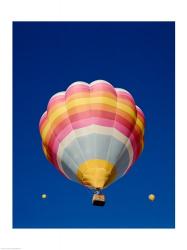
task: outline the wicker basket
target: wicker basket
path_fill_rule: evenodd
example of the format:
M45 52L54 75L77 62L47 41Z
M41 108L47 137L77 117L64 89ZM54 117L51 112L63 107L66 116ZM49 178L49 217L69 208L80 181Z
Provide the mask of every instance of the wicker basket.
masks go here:
M105 204L105 196L102 194L94 194L92 200L92 204L96 206L104 206Z

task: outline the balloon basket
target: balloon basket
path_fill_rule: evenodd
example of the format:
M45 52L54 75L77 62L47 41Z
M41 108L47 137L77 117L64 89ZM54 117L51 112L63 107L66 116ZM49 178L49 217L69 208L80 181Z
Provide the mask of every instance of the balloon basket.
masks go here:
M105 204L105 195L101 194L94 194L92 200L92 204L95 206L104 206Z

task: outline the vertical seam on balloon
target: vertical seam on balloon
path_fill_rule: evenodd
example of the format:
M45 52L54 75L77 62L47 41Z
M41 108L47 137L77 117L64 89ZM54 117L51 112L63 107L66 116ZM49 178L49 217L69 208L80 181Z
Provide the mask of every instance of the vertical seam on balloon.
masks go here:
M66 113L67 111L68 117L67 115L69 122L70 120L70 125L72 129L74 136L76 142L80 152L80 155L84 163L86 161L83 154L82 153L82 152L80 144L75 135L76 135L76 131L73 127L71 123L71 120L69 116L69 112L65 104ZM65 103L66 105L66 100L67 90L65 93ZM77 180L81 183L79 179L77 177ZM79 166L78 163L77 166ZM87 85L89 86L88 83ZM78 168L77 169L78 171Z
M59 158L59 154L58 156L61 142L57 139L57 136L55 132L53 133L56 135L56 139L59 143L56 155L57 161L59 168L70 178L68 179L73 179L69 177L69 176L64 169L62 165L62 158ZM64 152L66 153L71 160L75 165L76 166L77 164L71 157L69 153L66 151L64 151L62 155L63 157ZM67 104L64 104L65 108L67 107L65 105ZM77 176L76 179L78 182L79 182L77 178ZM67 110L66 108L66 112L67 114ZM73 128L72 131L74 132ZM74 175L76 176L76 174Z
M89 86L89 93L90 99L89 97L90 105L91 115L92 123L91 121L92 126L91 124L92 128L92 131L94 131L93 126L94 125L93 118L93 106L91 101L92 93L92 84L91 86L92 82ZM96 157L96 135L94 135L93 146L93 151L94 149L93 156L94 160Z
M127 140L124 144L124 146L120 152L117 159L116 158L116 162L115 165L117 169L117 165L123 155L123 154L127 149L127 147L130 143L132 147L133 153L132 161L128 163L130 164L129 165L133 163L134 151L133 145L131 144L130 140L130 138L135 128L136 123L137 119L137 108L136 110L136 119L134 123L133 127L130 132L130 134L127 138ZM121 176L118 176L119 179ZM128 165L127 170L129 167ZM136 109L136 104L135 107ZM118 92L117 93L118 95Z
M134 153L134 148L132 144L131 145L131 140L130 140L134 131L136 125L136 121L135 123L132 130L131 131L130 135L129 136L128 138L127 136L127 140L124 145L123 149L122 149L116 162L116 164L117 164L123 155L123 154L125 151L126 149L127 151L127 146L130 144L133 150L133 155L131 163L133 163Z
M51 150L51 151L53 155L53 157L56 161L58 170L60 171L61 169L61 171L67 178L71 179L66 173L61 165L61 163L59 166L58 159L58 148L55 156L55 154L53 150ZM49 118L48 120L48 111L47 109L47 113L46 120L47 118L47 123L49 123L49 129L48 131L52 130L51 129L51 125L52 127L50 120ZM59 143L60 145L60 141L57 139L57 135L55 131L55 129L53 132L55 136L55 138ZM49 148L48 144L47 146L46 144L47 148Z
M77 163L75 162L67 151L65 151L65 153L69 158L71 161L72 162L75 164L76 167ZM69 177L69 179L70 179L79 183L78 179L76 175L76 171L75 174L75 179ZM65 175L69 176L64 169L62 170L67 174ZM58 150L57 152L57 157L58 155ZM62 166L61 164L61 168L64 168ZM72 169L70 170L73 172L74 172ZM62 162L62 160L59 161Z
M114 90L116 95L116 100L115 98L116 103L115 108L114 121L113 119L112 133L110 137L110 141L107 152L106 159L108 161L110 149L111 148L111 144L114 131L113 132L116 117L117 113L116 110L117 112L117 94L115 88L112 86ZM115 168L115 164L114 163L113 168Z
M141 137L139 142L137 142L141 144L141 149L138 155L136 155L136 160L135 158L125 171L123 175L125 175L130 169L133 164L138 158L143 150L142 144L142 140L144 143L144 133ZM135 150L137 150L137 143L135 144L136 146ZM131 134L131 136L134 131L135 129L135 126L133 130L133 131ZM138 115L137 114L137 118L136 121L138 119ZM137 108L139 106L136 106L136 110Z
M48 116L48 108L46 111L47 113L46 118L47 120L46 125L49 124L48 134L49 132L50 131L52 126L50 120ZM55 158L56 160L55 155L55 154L53 150L49 150L52 152L54 160ZM46 147L49 148L49 146L44 142L43 142ZM55 129L53 132L56 137L57 137L56 132L55 134ZM58 169L59 168L57 160L56 159L57 165Z
M58 139L57 135L55 131L55 130L54 128L53 132L55 136L55 140L59 141L58 142L58 147L56 152L56 156L53 150L51 150L52 154L53 154L53 158L55 159L59 170L61 170L61 171L68 179L72 180L72 178L67 174L62 165L61 162L62 159L59 159L58 153L59 149L59 146L61 142ZM49 123L49 128L48 132L49 130L50 132L52 125L50 121L50 118L48 116L48 106L47 109L47 114L46 119L47 117L47 123ZM65 100L63 104L66 110L66 114L67 112ZM71 159L75 164L76 166L76 162ZM64 93L64 98L65 96L65 91ZM67 152L68 156L70 155Z

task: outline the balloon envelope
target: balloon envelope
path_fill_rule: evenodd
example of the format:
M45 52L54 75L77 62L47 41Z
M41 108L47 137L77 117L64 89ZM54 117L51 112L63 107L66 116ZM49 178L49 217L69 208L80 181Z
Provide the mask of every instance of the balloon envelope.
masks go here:
M82 82L76 82L70 85L66 91L55 94L50 100L48 104L47 110L42 116L40 120L39 127L42 140L42 145L44 153L48 160L65 176L71 180L82 184L92 189L103 189L124 175L136 160L143 150L144 142L144 125L145 127L144 115L140 108L136 105L132 95L124 89L115 88L109 83L103 80L98 80L89 84Z
M150 201L154 201L155 199L155 195L153 194L149 194L148 198L149 198Z

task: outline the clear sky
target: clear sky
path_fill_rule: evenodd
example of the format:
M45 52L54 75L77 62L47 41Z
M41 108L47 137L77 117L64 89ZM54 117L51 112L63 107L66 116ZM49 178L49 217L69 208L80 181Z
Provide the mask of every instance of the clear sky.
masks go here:
M123 22L103 23L45 22L14 22L13 27L13 162L13 228L170 228L175 227L175 76L175 22ZM92 193L84 187L66 179L47 161L42 151L41 142L38 126L39 120L46 108L49 98L57 92L65 90L72 82L80 80L89 83L98 79L108 80L115 87L124 88L132 94L137 104L144 112L146 118L145 145L144 151L138 160L127 174L104 191L108 200L104 207L96 207L91 204ZM148 200L149 193L154 193L157 197L153 203ZM40 198L43 193L47 193L47 199Z

